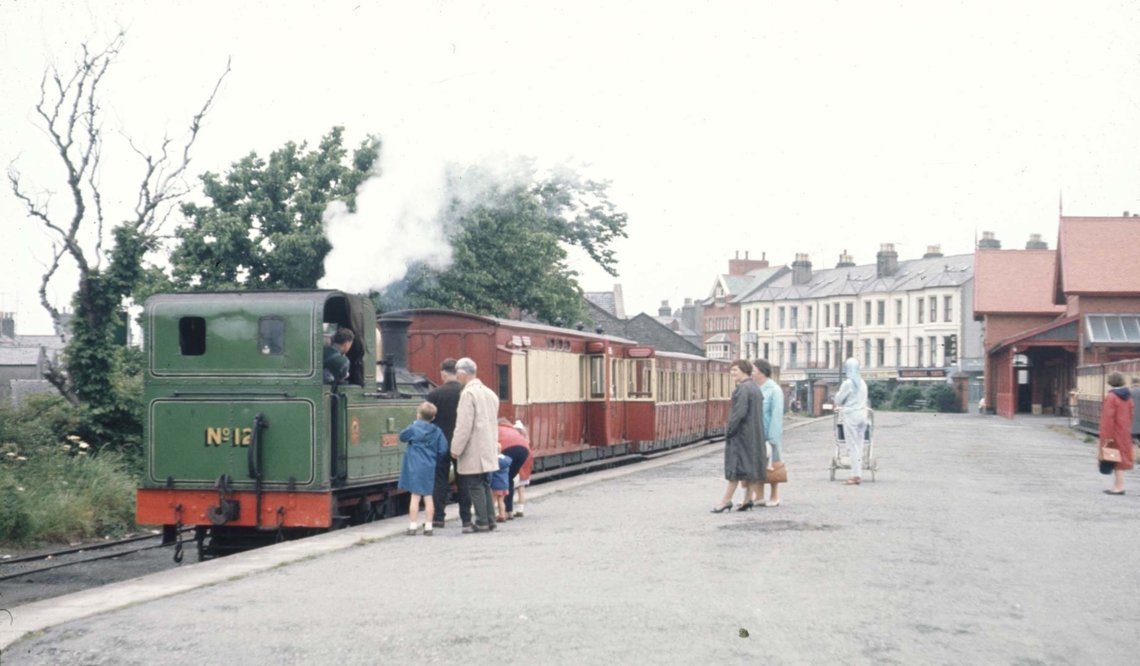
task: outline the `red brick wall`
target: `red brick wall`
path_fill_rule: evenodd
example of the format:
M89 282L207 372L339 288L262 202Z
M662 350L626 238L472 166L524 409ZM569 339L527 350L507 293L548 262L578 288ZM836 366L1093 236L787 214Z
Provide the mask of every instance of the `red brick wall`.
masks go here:
M984 347L988 349L999 342L1028 330L1048 323L1054 320L1057 315L985 315L985 324Z
M1078 301L1080 314L1097 313L1135 313L1140 312L1140 297L1135 298L1119 297L1100 297L1084 295L1077 299L1072 299Z

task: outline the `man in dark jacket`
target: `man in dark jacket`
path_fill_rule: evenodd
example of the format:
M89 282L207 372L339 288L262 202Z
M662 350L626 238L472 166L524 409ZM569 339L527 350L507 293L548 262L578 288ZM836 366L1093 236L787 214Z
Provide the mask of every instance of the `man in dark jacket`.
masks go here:
M332 337L330 343L324 347L323 361L324 375L324 384L339 384L348 380L350 372L350 362L346 355L351 348L354 340L354 333L349 329L340 327Z
M463 386L456 378L456 359L447 357L442 363L440 368L443 384L429 392L426 399L437 407L437 414L434 422L443 432L450 448L455 429L458 405ZM444 527L445 505L449 495L450 487L449 472L457 462L449 455L437 460L433 494L434 506L433 527ZM471 523L471 501L463 486L459 486L458 499L461 522L465 527Z

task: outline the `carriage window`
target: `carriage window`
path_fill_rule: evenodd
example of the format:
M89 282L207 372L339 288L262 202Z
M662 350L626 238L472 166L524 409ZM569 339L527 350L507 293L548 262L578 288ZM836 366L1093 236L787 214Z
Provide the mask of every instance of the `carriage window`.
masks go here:
M632 361L633 368L629 378L630 388L629 392L631 397L651 397L652 393L652 361L647 359Z
M589 380L590 384L589 397L594 398L603 398L605 395L605 374L604 357L600 356L592 356L589 360L590 367L589 372Z
M196 356L205 354L206 342L206 330L205 319L201 317L182 317L179 321L179 345L181 354L185 356Z
M500 401L508 401L510 398L510 378L509 365L497 365L498 371L498 393Z
M285 321L279 318L261 318L259 322L258 349L262 355L282 355L284 350Z

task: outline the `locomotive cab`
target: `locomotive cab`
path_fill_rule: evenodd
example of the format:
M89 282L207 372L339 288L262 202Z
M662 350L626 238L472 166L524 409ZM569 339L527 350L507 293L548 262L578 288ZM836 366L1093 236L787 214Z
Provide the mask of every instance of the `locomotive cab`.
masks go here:
M366 520L399 508L389 503L403 453L397 433L415 418L415 403L376 393L376 339L374 306L367 298L335 291L239 292L158 295L148 300L143 314L146 355L144 437L146 468L136 503L139 524L161 524L170 538L184 526L195 526L200 550L208 534L213 551L236 549L262 532L281 538ZM354 341L346 353L350 366L347 381L333 386L324 382L324 346L339 327L353 330Z

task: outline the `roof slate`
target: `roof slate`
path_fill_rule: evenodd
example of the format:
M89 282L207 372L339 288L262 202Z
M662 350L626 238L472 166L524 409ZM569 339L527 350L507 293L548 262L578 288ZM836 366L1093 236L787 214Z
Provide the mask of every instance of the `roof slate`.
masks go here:
M753 269L743 275L722 274L718 276L707 298L700 303L704 305L712 305L715 300L715 293L718 285L723 287L728 301L732 303L739 303L746 299L749 294L771 282L777 277L789 272L789 268L781 265Z
M5 366L34 366L39 363L41 351L41 347L5 346L0 346L0 365Z
M586 300L599 308L611 316L615 316L616 308L614 295L612 291L607 292L586 292L584 295Z
M900 261L894 274L881 277L877 275L877 264L870 264L813 271L810 281L802 284L794 284L792 271L783 272L766 284L750 292L741 302L796 300L811 298L820 298L876 292L917 290L932 287L959 287L974 278L974 254L967 254Z
M642 344L651 345L660 351L666 351L684 353L702 356L704 351L653 317L645 313L640 313L626 322L624 329L625 337L633 339Z

